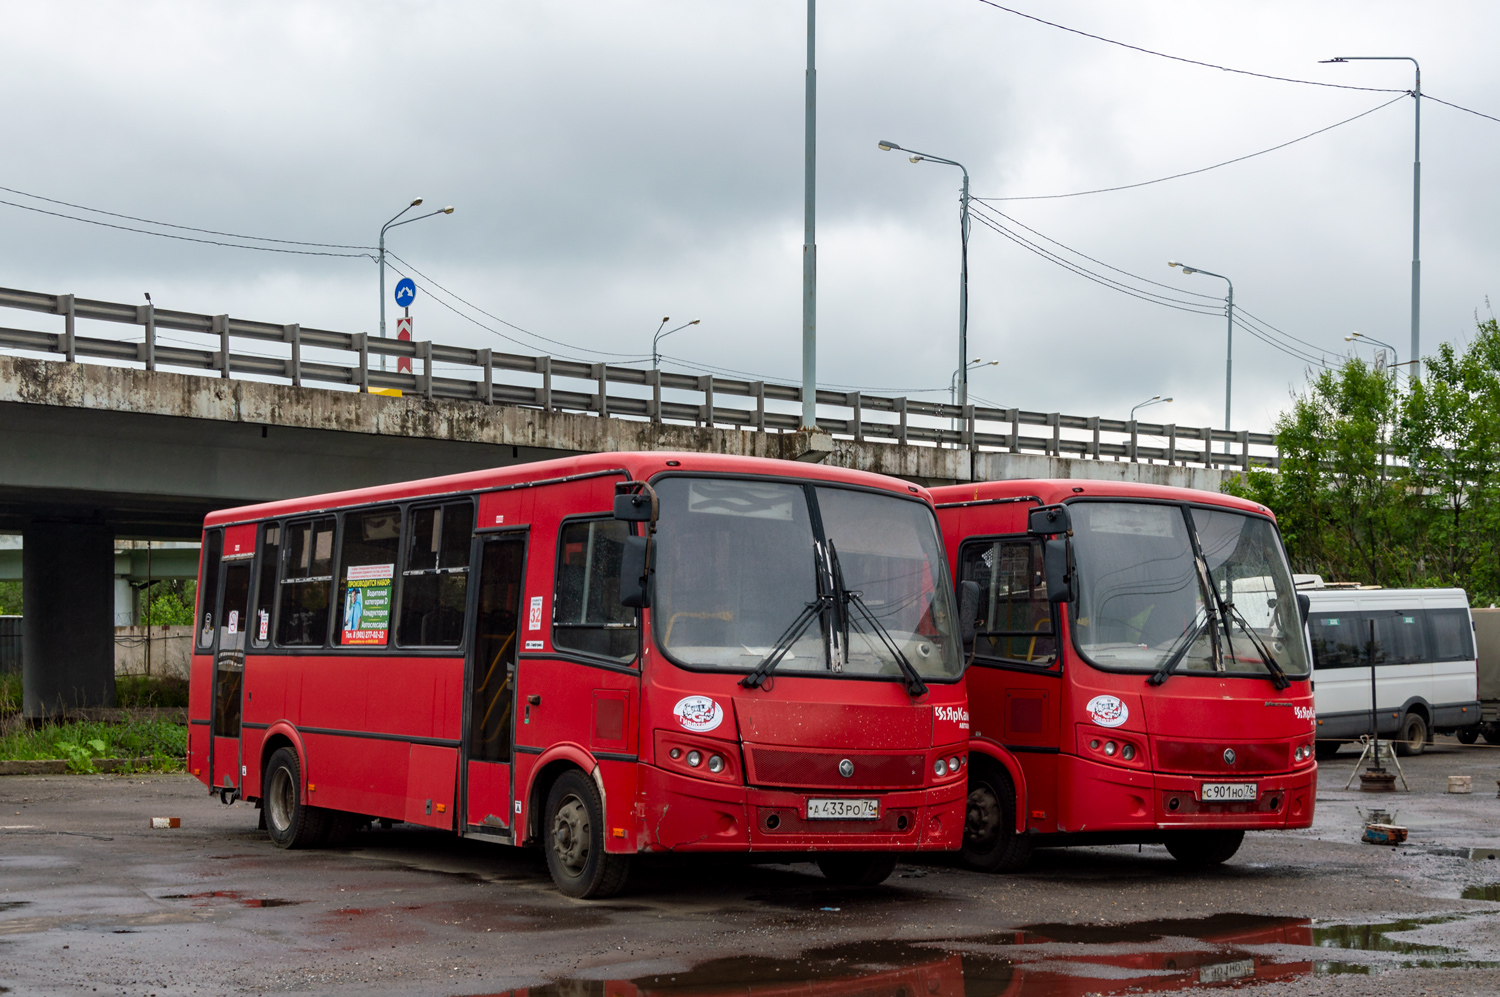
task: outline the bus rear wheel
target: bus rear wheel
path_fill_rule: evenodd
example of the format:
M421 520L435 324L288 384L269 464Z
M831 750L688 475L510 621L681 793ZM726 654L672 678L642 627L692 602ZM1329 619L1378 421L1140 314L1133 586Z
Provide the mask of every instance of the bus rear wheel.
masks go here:
M1219 831L1190 831L1176 832L1167 838L1164 843L1170 854L1180 863L1190 868L1201 869L1222 864L1236 853L1244 838L1244 830L1223 830Z
M1395 743L1397 754L1404 756L1419 756L1424 752L1428 736L1428 728L1426 720L1422 715L1415 712L1408 712L1403 719Z
M267 764L263 784L263 812L266 828L273 843L282 848L306 848L320 846L327 834L327 811L303 803L299 761L292 749L284 747L273 753Z
M1015 792L1009 777L990 764L981 764L970 769L964 833L960 856L963 862L972 869L985 872L1013 871L1022 868L1030 858L1032 849L1030 840L1015 831L1016 807Z
M1457 741L1465 745L1472 745L1476 743L1480 735L1480 732L1477 727L1467 727L1456 732Z
M1482 731L1482 735L1487 744L1492 745L1500 745L1500 726L1493 724L1487 724Z
M875 886L885 881L894 871L897 858L892 854L870 853L845 853L822 856L815 861L826 880L834 884L846 886Z
M622 889L629 874L629 856L608 854L605 849L605 824L601 799L593 781L580 770L571 769L558 777L548 793L543 831L547 865L556 886L565 895L580 899L612 897Z

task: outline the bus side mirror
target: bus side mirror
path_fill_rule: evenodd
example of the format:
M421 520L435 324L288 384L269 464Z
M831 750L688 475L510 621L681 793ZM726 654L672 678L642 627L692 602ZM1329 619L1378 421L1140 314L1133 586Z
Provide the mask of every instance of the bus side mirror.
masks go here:
M656 523L658 508L657 497L653 489L643 482L621 482L616 485L613 508L613 518L620 521L633 522Z
M1030 509L1028 516L1028 533L1033 536L1045 536L1071 533L1071 516L1066 506L1060 504Z
M1072 601L1071 580L1068 561L1068 542L1061 538L1051 538L1043 541L1043 560L1044 578L1050 603L1065 603Z
M1301 623L1304 628L1307 626L1310 609L1310 597L1304 593L1297 593L1296 597Z
M962 645L969 646L974 642L976 635L976 625L979 612L979 605L981 594L981 588L978 582L970 580L959 583L959 628Z
M648 538L643 536L626 536L621 550L619 582L620 604L630 608L642 608L649 605L647 582L649 547Z

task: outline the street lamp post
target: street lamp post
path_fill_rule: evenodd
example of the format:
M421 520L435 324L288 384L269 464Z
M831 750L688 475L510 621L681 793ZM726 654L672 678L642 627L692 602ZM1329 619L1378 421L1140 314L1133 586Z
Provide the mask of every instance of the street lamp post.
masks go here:
M1171 397L1164 398L1158 394L1132 407L1129 416L1129 421L1134 421L1136 411L1141 408L1151 406L1157 404L1172 403L1175 399Z
M986 366L997 366L999 361L986 362L977 358L967 363L967 368L956 369L950 379L950 404L954 404L957 390L957 382L962 373L966 378L967 372ZM957 429L955 420L950 420L950 429Z
M1391 345L1366 334L1355 331L1349 336L1344 337L1344 340L1350 342L1367 341L1390 350L1393 356L1391 375L1394 383L1396 368L1400 366L1398 350Z
M660 331L669 320L669 317L664 317L661 324L653 338L653 370L658 369L659 357L657 346L659 340L688 327L699 324L700 320L695 319L666 332Z
M1409 375L1412 380L1420 379L1420 192L1421 188L1420 169L1420 126L1421 88L1420 65L1415 57L1401 56L1344 56L1320 61L1326 63L1345 63L1355 61L1410 61L1414 67L1414 87L1410 93L1414 100L1413 222L1413 237L1411 283L1411 371Z
M816 138L815 0L807 0L804 142L804 234L803 257L802 413L800 429L815 433L818 428L816 418L816 255L815 228Z
M967 406L968 363L967 358L967 252L970 228L969 206L970 198L970 183L968 171L962 164L956 161L907 149L893 142L882 140L877 145L883 151L905 151L911 154L910 161L916 163L927 161L958 167L962 172L961 211L961 271L959 309L959 357L958 404L961 413Z
M379 334L382 339L386 338L385 303L385 236L388 229L440 214L451 215L455 209L451 205L424 215L400 221L401 216L413 208L421 205L424 199L418 196L409 205L383 225L380 230L378 259L379 267L379 286L380 314ZM386 357L382 353L381 360L381 369L385 371Z
M1227 314L1225 410L1224 427L1226 431L1230 431L1231 409L1232 365L1233 297L1233 284L1228 277L1173 261L1168 262L1169 267L1180 267L1185 275L1197 273L1226 280L1228 287L1226 314ZM1231 442L1226 439L1223 450L1227 454L1231 452Z

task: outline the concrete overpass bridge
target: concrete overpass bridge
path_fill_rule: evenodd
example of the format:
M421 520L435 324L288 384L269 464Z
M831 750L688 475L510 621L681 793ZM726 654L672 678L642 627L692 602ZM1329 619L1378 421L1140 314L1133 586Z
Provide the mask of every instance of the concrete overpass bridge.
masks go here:
M116 537L196 540L203 515L214 508L588 452L672 449L823 461L934 483L1042 476L1127 479L1217 490L1225 478L1249 467L1275 467L1274 441L1268 435L933 402L819 390L818 432L799 431L799 387L407 341L0 288L0 305L17 324L1 326L0 413L0 532L22 533L21 572L26 619L23 669L26 713L37 716L70 705L110 705Z

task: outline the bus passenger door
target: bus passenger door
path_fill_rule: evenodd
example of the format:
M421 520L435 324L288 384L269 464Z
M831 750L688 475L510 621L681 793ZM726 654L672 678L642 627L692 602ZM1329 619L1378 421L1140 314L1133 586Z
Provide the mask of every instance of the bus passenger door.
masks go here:
M509 833L513 818L512 755L517 646L525 561L525 534L510 534L480 539L479 580L471 657L466 678L466 755L463 800L466 830Z
M241 747L240 743L246 635L248 619L251 561L246 559L224 560L217 613L218 626L215 633L213 652L213 705L210 728L212 741L211 786L218 788L241 788Z

